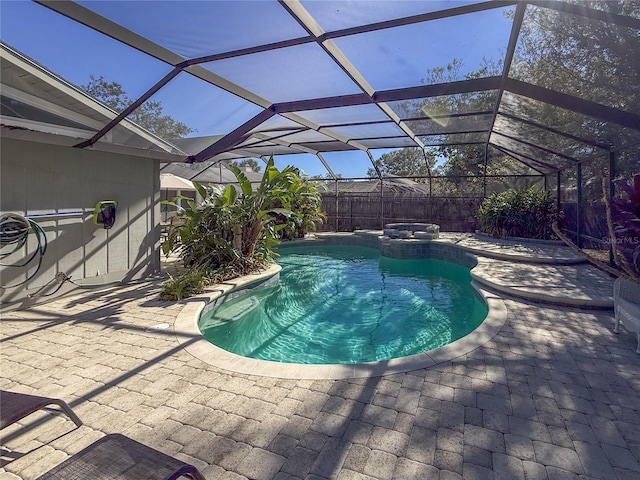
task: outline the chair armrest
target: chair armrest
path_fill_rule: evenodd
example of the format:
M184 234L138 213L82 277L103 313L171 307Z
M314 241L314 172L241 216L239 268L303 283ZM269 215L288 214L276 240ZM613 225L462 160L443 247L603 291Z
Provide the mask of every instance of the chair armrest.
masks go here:
M620 298L635 304L640 305L640 284L623 278L617 278L614 283L614 300Z
M621 298L616 300L616 309L620 319L628 331L639 333L640 331L640 304L633 303Z

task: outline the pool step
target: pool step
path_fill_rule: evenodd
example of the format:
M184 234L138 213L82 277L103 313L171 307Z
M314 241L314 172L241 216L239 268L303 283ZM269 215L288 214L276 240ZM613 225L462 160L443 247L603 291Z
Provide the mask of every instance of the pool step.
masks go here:
M585 257L575 252L561 242L547 241L500 239L481 234L467 234L443 233L439 241L452 242L456 245L475 255L516 262L521 262L541 264L568 265L582 264L587 263Z
M549 264L514 262L478 256L478 265L471 270L471 275L478 283L507 294L532 300L567 306L590 308L613 308L613 279L603 272L588 264L553 265Z

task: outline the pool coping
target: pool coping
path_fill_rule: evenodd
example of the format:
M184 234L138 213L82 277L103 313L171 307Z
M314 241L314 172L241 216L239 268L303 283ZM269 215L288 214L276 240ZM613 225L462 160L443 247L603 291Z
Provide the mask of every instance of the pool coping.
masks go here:
M174 333L178 342L189 354L210 365L237 373L269 377L293 379L338 379L365 378L396 374L434 366L468 354L491 340L503 327L507 318L507 309L502 299L496 294L484 289L478 282L472 280L471 284L483 299L488 309L487 317L479 326L466 336L447 345L415 355L380 361L355 364L333 364L313 365L278 362L248 358L227 351L207 341L202 335L198 327L199 316L207 304L225 294L251 284L266 280L280 273L281 267L275 264L264 271L235 279L213 287L200 296L189 299L174 321Z

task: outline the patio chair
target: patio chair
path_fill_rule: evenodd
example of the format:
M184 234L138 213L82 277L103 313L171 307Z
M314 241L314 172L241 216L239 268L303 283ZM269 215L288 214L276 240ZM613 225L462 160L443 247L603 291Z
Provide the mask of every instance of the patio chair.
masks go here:
M183 476L187 476L195 480L205 480L196 467L181 461L120 434L109 434L93 443L78 453L72 456L56 467L40 476L37 480L66 480L77 479L106 480L172 480Z
M171 217L167 221L161 222L161 242L162 242L168 239L174 229L181 227L185 224L185 220L182 218L175 215Z
M614 283L614 303L615 323L614 332L619 334L619 325L621 321L627 330L636 333L638 342L637 346L636 353L640 354L640 285L632 281L622 278L617 278Z
M37 396L0 390L0 430L8 426L19 421L29 415L50 405L58 405L62 410L78 427L82 425L82 421L79 418L68 405L67 403L60 399Z

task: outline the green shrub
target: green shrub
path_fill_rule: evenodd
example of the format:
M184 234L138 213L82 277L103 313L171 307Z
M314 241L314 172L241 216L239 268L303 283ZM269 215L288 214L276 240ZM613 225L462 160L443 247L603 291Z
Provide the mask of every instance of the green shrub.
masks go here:
M204 292L205 287L210 283L210 274L206 269L200 268L189 268L176 277L170 276L170 279L165 282L159 298L166 300L173 300L178 301Z
M499 194L495 193L483 201L477 213L477 218L479 222L481 232L488 233L498 238L505 237L519 237L541 239L553 238L552 223L558 216L555 201L551 196L550 192L531 188L527 190L510 189Z

